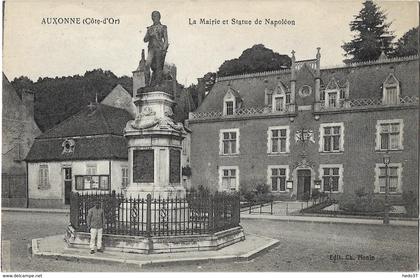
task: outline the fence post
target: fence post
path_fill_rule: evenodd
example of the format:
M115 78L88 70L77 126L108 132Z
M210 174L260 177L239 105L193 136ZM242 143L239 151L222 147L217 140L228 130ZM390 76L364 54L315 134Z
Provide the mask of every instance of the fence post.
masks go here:
M273 213L273 200L271 200L271 216Z
M151 194L149 194L147 195L146 204L146 233L147 237L151 237Z
M71 193L70 204L70 220L73 227L73 228L77 230L79 227L80 222L79 224L80 219L79 214L80 213L79 206L79 196L78 192L73 192Z

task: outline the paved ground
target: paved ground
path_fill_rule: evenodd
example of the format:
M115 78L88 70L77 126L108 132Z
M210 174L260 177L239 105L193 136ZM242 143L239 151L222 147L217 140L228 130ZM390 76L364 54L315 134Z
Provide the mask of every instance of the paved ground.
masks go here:
M55 260L29 256L26 247L32 238L63 233L68 220L68 215L58 214L12 212L2 212L2 261L4 270L19 271L104 271L111 272L134 271L280 271L414 271L418 269L418 229L413 227L400 227L394 226L331 224L296 222L244 219L242 223L246 232L275 238L280 240L280 244L275 248L249 262L229 263L217 263L211 262L203 264L187 265L179 265L141 269L135 266L116 264L106 264ZM334 255L340 255L343 260L333 260ZM363 255L364 260L358 259L358 255ZM369 256L375 258L368 261ZM355 259L350 261L350 256Z

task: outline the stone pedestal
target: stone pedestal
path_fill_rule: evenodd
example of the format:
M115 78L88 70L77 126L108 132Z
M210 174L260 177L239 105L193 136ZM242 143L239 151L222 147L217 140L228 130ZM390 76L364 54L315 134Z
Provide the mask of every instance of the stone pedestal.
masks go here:
M181 184L181 171L182 167L181 162L182 141L186 136L186 131L181 123L174 123L172 119L173 113L171 108L174 102L171 94L159 91L140 93L139 98L135 103L137 108L137 114L136 119L127 123L124 133L128 143L129 173L130 177L130 181L125 192L127 196L146 198L147 194L151 194L152 198L181 198L185 196L185 190Z

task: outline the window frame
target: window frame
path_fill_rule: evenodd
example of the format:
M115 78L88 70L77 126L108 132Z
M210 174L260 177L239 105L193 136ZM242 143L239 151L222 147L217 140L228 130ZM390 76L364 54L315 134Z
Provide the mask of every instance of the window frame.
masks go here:
M239 191L239 179L240 175L239 168L238 166L220 166L219 169L219 191L225 191L229 192L233 191L231 186L230 190L227 190L223 188L223 177L224 170L230 170L228 171L235 170L235 180L236 178L235 185L235 191Z
M49 165L47 164L40 164L38 170L38 189L48 189L50 188L49 175Z
M389 191L389 194L401 194L402 192L402 174L403 170L402 163L390 163L387 168L397 168L397 176L398 174L397 182L398 180L397 190L394 192ZM375 173L374 192L380 194L385 194L385 191L381 192L380 189L380 168L385 168L385 164L381 163L376 163L375 166L375 170L374 168Z
M378 151L399 151L404 149L403 144L404 127L404 123L403 119L391 119L387 120L377 120L376 127L376 143L375 150ZM390 144L390 139L388 142L388 146L387 150L382 148L381 139L381 126L385 124L394 124L398 123L399 125L399 137L398 148L393 149L389 148Z
M129 183L129 167L127 166L121 166L121 183L122 181L121 186L121 188L125 188L124 189L128 187Z
M75 190L80 191L85 191L89 190L94 191L110 191L111 187L109 180L110 175L75 175ZM88 177L92 178L91 179L94 177L98 177L98 188L85 188L84 184L84 179ZM102 181L104 177L107 178L107 188L101 188ZM79 185L79 182L78 182L81 177L83 180L82 189Z
M345 132L344 123L342 122L335 122L333 123L321 123L319 129L319 152L322 153L340 153L344 152L344 144ZM339 148L338 150L334 150L326 151L324 149L324 144L325 128L331 128L338 127L336 126L340 127L340 131ZM333 145L333 139L330 144ZM331 137L334 135L330 135Z
M223 156L235 156L240 154L240 132L239 128L233 128L231 129L220 129L219 132L219 154ZM234 133L232 132L236 133L236 152L234 153L224 153L224 133Z
M382 87L383 87L382 96L382 103L386 105L396 105L400 104L400 99L401 95L400 88L400 83L393 73L390 73L385 80ZM388 95L388 89L394 87L395 87L397 96L397 100L396 103L388 103L389 96ZM390 80L393 80L393 82L390 82Z
M267 183L270 187L270 191L272 192L276 192L281 193L288 192L291 190L287 188L287 182L290 178L290 176L289 165L268 165L267 170ZM272 184L272 170L275 169L285 169L285 176L284 174L285 180L285 190L279 190L281 189L279 185L277 191L273 191ZM277 176L280 177L280 175Z
M92 176L97 175L98 165L95 163L87 163L86 166L86 175L88 175ZM94 169L94 173L91 172L90 169Z
M267 131L267 153L273 155L277 155L290 153L290 127L288 126L270 126ZM281 152L283 151L273 152L272 149L273 145L272 144L272 131L277 130L284 130L282 129L286 130L286 138L285 151Z
M327 169L338 168L339 177L338 180L338 190L336 191L330 191L333 193L342 193L343 191L344 184L343 181L343 177L344 171L343 164L320 164L319 167L319 180L321 180L321 191L326 193L330 192L329 190L327 191L324 190L324 169L329 168Z
M325 90L324 93L324 103L325 107L335 108L339 108L340 100L340 90L338 89L332 89L328 90ZM335 106L330 106L330 94L334 94L333 93L336 95L335 104Z
M223 99L223 116L234 116L236 112L237 105L237 101L235 96L229 91L225 94L225 95ZM228 110L227 103L228 102L232 102L233 107L232 111L234 112L231 114L227 114L227 108Z

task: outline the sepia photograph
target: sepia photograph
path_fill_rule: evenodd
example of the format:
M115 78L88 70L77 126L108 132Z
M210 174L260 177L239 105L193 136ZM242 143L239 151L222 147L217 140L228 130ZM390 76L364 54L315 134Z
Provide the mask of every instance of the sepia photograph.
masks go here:
M355 274L362 276L416 278L419 272L419 2L411 0L280 0L177 0L173 1L95 0L2 0L2 90L1 277L19 278L66 277L116 277L112 273L196 273L214 272L276 275L331 276Z

